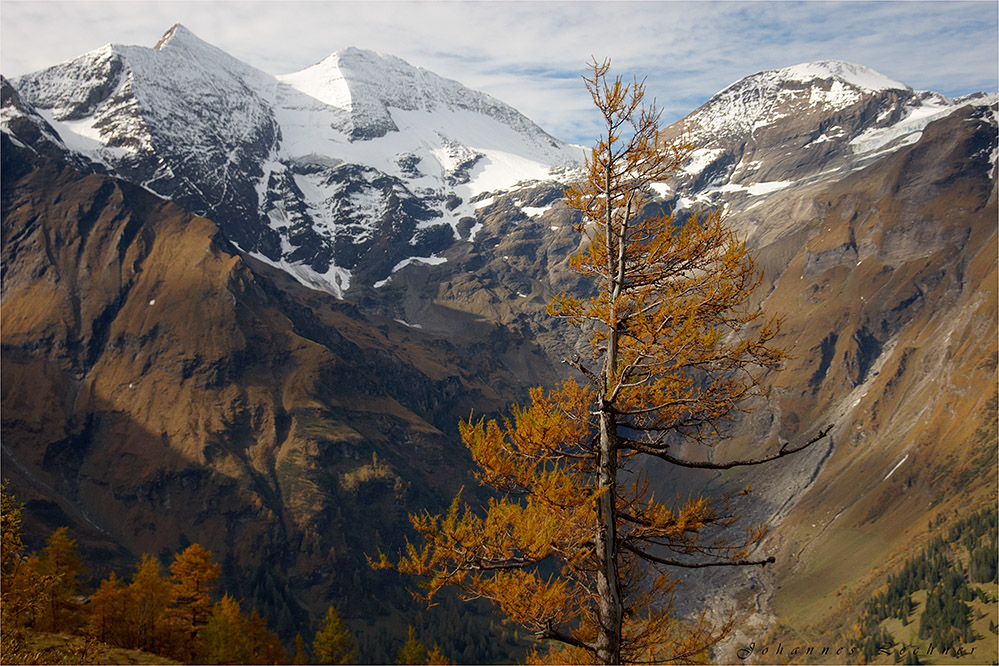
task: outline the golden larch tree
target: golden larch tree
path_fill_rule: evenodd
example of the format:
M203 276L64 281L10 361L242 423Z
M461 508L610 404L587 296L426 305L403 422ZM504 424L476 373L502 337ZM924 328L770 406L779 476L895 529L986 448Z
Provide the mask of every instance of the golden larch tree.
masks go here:
M22 506L8 491L7 480L3 479L0 483L0 581L4 586L0 590L1 598L5 600L7 595L7 591L12 584L17 569L23 560L23 554L24 548L21 525L22 515Z
M304 640L301 634L297 633L295 639L295 653L291 664L308 664L309 660L306 651Z
M427 664L427 651L424 645L417 640L414 627L409 626L407 640L400 649L397 655L395 663L400 665L423 664Z
M132 611L129 590L118 577L116 573L112 571L108 578L103 580L90 598L89 607L90 615L91 633L99 642L115 645L129 645L133 635Z
M211 596L215 589L221 572L221 565L212 563L212 553L195 543L176 555L170 566L171 604L167 612L168 621L176 634L172 637L177 643L173 646L176 655L186 659L192 658L197 635L200 629L206 625L213 608L213 602Z
M167 649L170 642L170 628L166 618L172 595L171 582L162 575L161 566L158 560L147 554L143 554L129 585L129 592L132 604L130 616L134 641L130 646L150 652L157 653Z
M265 620L254 607L247 618L246 632L250 647L250 658L249 663L256 664L284 664L289 662L288 654L275 633L267 628Z
M8 490L7 479L0 481L0 623L9 629L27 624L33 615L33 609L40 591L38 577L28 564L28 558L25 552L21 523L22 519L22 506Z
M36 622L36 627L51 631L76 629L83 621L81 605L76 599L84 573L83 563L77 551L77 544L68 534L68 527L64 526L57 529L47 538L45 547L37 557L35 568L42 582L39 607L40 616Z
M721 469L771 461L801 450L823 436L828 429L804 444L769 446L752 459L719 460L717 455L689 461L673 453L681 440L712 447L726 438L727 428L748 398L762 394L761 376L779 366L785 354L771 344L779 329L779 319L765 317L748 302L760 278L744 244L726 227L719 211L690 216L684 223L652 206L652 185L669 179L691 154L692 146L660 140L658 111L644 102L644 83L608 79L609 63L592 62L586 85L603 120L604 132L586 161L584 178L566 191L566 205L580 214L579 231L586 237L570 266L594 282L594 297L557 296L548 311L583 329L591 339L592 355L565 359L580 375L552 390L532 389L528 407L515 406L503 421L461 423L461 436L480 469L477 479L501 492L479 515L456 498L447 515L414 515L411 521L426 543L409 545L397 565L382 557L379 565L426 578L428 599L446 585L456 585L467 597L493 600L513 621L562 646L549 656L558 662L655 663L699 661L728 628L710 627L706 621L677 622L672 611L673 568L767 564L772 558L751 559L749 552L765 535L764 525L751 526L743 539L719 539L718 531L736 521L726 499L716 505L699 496L667 503L653 495L638 456L651 456L678 466Z

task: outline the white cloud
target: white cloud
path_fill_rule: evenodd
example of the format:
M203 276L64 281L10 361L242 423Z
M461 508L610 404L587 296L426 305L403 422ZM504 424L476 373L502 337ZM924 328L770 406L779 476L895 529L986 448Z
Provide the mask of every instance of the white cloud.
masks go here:
M648 95L656 97L668 121L682 117L729 83L758 71L821 59L840 59L864 64L918 89L930 89L952 95L999 88L999 30L994 2L732 2L710 3L666 2L253 2L242 1L126 2L50 2L0 1L0 72L11 77L60 62L110 42L152 46L173 23L181 22L206 41L259 68L274 74L299 70L348 45L392 54L509 102L559 138L589 144L595 135L597 121L579 77L591 56L613 58L616 74L647 76Z

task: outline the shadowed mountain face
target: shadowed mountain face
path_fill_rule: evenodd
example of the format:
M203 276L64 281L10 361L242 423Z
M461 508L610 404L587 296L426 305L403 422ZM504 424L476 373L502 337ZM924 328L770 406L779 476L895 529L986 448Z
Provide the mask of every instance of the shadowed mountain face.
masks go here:
M566 265L580 240L561 198L573 161L564 147L503 104L390 58L350 49L297 74L269 78L175 27L157 49L110 46L50 70L3 84L2 411L3 465L40 536L58 525L72 524L96 573L196 540L214 551L235 585L263 566L288 584L297 602L320 616L333 598L352 604L351 618L372 617L405 595L400 584L370 572L363 555L397 548L407 533L409 511L441 509L462 485L474 500L472 465L456 434L458 419L501 411L533 385L552 383L566 372L559 359L588 345L543 312L554 293L590 289ZM947 101L846 63L813 63L746 77L664 133L694 139L698 148L677 178L660 189L660 206L680 211L722 204L766 276L754 303L785 318L780 344L792 354L785 370L766 377L771 393L732 427L731 440L711 451L685 451L723 461L805 439L831 423L832 436L783 464L714 476L647 465L662 493L721 492L753 484L744 512L776 527L763 549L780 564L745 576L691 578L690 603L758 610L753 632L802 598L814 612L920 535L934 516L988 499L995 486L996 322L996 111L994 95ZM173 97L168 92L208 74L226 83L207 96ZM243 120L215 127L225 108ZM189 64L166 76L170 58ZM190 123L176 122L181 97Z
M476 338L475 351L390 320L364 316L352 305L300 286L284 273L240 256L210 222L133 186L99 175L86 175L15 146L3 137L3 471L40 522L29 521L35 541L59 524L73 524L98 575L140 553L172 550L186 540L197 541L244 572L265 564L291 580L298 593L321 613L331 594L348 596L353 579L329 574L355 571L377 591L363 556L401 545L410 509L443 507L464 483L471 485L470 460L456 435L458 419L489 411L522 389L524 379L509 372L502 356L537 357L535 381L543 381L543 358L505 329L466 317L467 339Z

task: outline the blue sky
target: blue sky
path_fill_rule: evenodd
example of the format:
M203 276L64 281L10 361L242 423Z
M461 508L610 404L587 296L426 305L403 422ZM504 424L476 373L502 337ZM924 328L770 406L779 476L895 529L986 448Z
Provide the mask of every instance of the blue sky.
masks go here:
M590 57L613 59L613 73L647 78L647 93L656 98L667 122L681 118L730 83L756 72L815 60L834 59L863 64L917 89L937 91L951 96L999 89L999 5L996 1L796 2L627 2L539 2L526 0L490 2L298 1L278 2L237 0L73 2L4 0L0 2L0 71L9 78L67 60L110 42L151 46L177 21L205 40L272 75L300 70L349 45L396 56L509 102L558 138L588 145L596 134L597 121L580 78Z

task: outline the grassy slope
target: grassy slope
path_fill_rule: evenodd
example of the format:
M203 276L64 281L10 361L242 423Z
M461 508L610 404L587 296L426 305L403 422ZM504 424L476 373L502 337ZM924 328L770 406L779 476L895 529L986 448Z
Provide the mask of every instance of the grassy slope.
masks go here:
M81 636L67 634L39 632L30 630L23 630L5 634L3 642L2 661L6 664L176 664L181 663L161 656L141 651L115 647Z
M994 186L967 170L952 181L942 179L927 191L926 214L894 209L883 195L914 169L886 162L828 198L831 204L807 245L808 254L792 260L768 297L767 308L785 313L786 340L795 355L776 387L781 396L783 426L836 424L831 454L800 503L783 519L773 538L779 550L775 578L780 585L770 602L779 624L766 641L800 645L836 644L860 614L863 604L906 558L921 551L934 527L941 529L980 508L996 505L997 270ZM879 335L880 351L866 373L859 371L863 335ZM978 630L985 638L972 646L996 659L995 635ZM878 250L872 255L838 259L835 250L866 247ZM835 332L826 367L820 370L821 336ZM798 655L788 660L800 664L807 660ZM950 192L944 184L963 183ZM845 660L832 654L829 663Z

